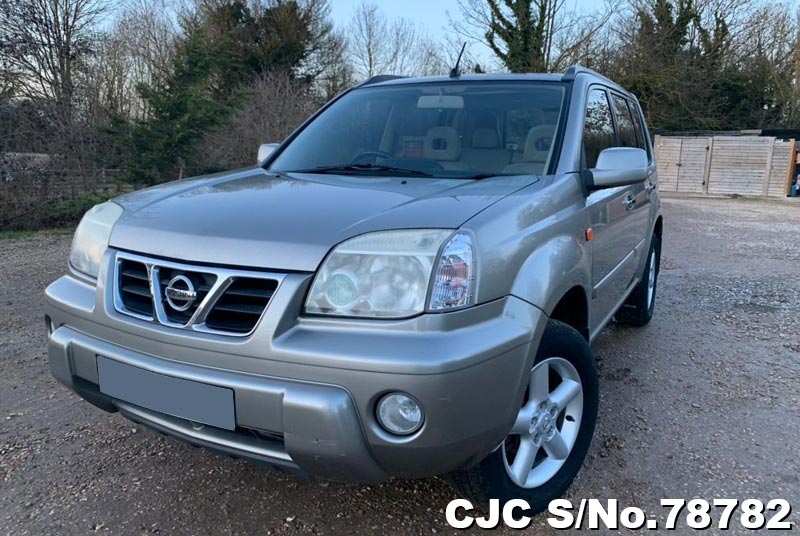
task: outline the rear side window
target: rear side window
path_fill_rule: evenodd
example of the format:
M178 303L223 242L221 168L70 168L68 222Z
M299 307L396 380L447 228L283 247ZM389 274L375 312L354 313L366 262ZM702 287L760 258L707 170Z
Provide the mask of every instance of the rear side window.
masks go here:
M648 154L649 161L652 161L652 155L646 139L646 130L643 117L638 106L633 101L628 103L634 118L634 125L636 129L639 142L639 147L645 150Z
M616 146L615 134L611 108L605 90L599 89L591 89L588 95L583 135L583 144L587 168L594 168L601 150Z
M644 146L637 141L636 129L634 125L634 121L626 99L616 94L612 94L612 98L614 106L615 117L617 122L617 128L619 136L619 145L623 147L642 148Z

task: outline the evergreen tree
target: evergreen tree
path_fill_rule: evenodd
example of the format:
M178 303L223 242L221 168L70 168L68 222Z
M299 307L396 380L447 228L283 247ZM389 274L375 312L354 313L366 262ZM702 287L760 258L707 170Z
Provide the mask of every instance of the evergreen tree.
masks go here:
M549 54L552 41L554 19L559 8L558 0L486 0L491 18L485 37L489 46L510 72L546 72L549 67Z

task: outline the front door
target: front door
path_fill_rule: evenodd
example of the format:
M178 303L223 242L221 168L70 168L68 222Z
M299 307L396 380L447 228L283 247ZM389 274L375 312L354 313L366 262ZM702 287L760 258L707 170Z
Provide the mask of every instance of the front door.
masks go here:
M635 185L604 189L593 192L587 197L588 220L593 232L592 251L592 304L590 318L590 328L594 331L611 315L624 296L635 275L636 265L635 249L641 235L633 215L639 193ZM601 150L619 145L608 93L604 87L592 86L588 95L583 137L586 168L594 168Z

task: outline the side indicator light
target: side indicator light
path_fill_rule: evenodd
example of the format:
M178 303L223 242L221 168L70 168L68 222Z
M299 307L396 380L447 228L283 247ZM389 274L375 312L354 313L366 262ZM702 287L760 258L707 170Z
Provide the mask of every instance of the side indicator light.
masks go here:
M590 241L593 240L594 235L593 228L590 227L585 230L585 235L586 241Z

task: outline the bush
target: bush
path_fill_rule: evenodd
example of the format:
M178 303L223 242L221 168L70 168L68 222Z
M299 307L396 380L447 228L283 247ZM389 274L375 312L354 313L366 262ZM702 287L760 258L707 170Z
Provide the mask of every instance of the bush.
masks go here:
M76 226L85 212L96 204L106 201L108 197L95 194L90 194L72 198L60 198L44 201L30 199L17 204L16 216L10 219L0 221L0 231L23 231L70 227Z

